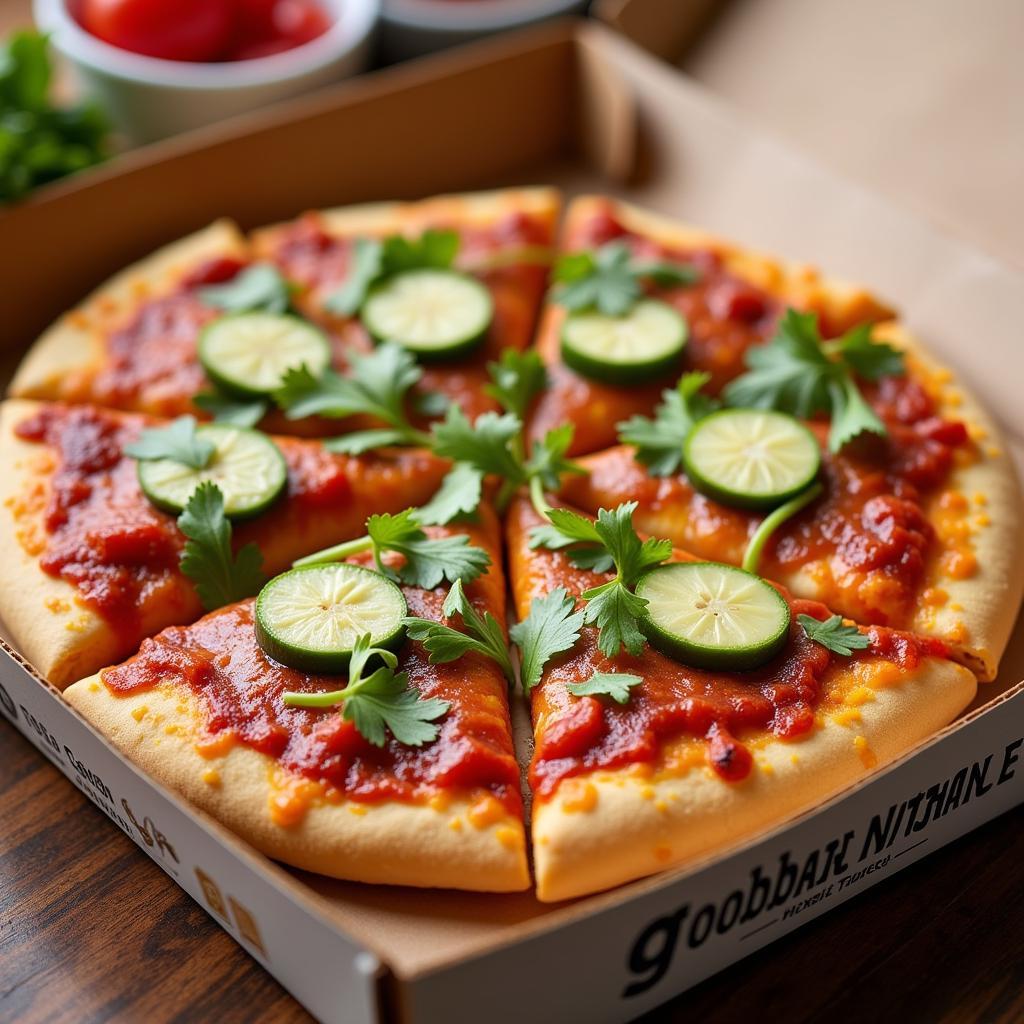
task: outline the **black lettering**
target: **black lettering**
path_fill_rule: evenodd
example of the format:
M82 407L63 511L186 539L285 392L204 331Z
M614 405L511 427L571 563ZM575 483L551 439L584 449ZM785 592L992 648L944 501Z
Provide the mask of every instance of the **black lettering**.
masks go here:
M806 861L798 883L792 895L797 897L802 893L815 887L818 870L818 851L814 850L808 857Z
M983 796L992 788L992 783L986 781L992 758L991 754L985 758L984 763L974 762L971 768L970 777L966 794L963 801L964 804L968 803L974 795Z
M705 904L697 914L690 927L688 938L688 944L691 949L696 949L706 941L713 927L715 914L714 904Z
M932 819L937 820L942 814L942 809L950 781L946 779L941 786L934 784L927 790L927 800L922 817L914 826L914 831L923 830Z
M849 847L855 836L855 832L851 830L844 834L841 845L837 854L834 859L833 876L839 876L849 870L847 859Z
M949 792L943 805L942 812L943 815L960 806L962 796L968 773L968 768L964 767L953 777Z
M751 882L747 904L740 921L746 923L758 916L765 908L768 901L770 890L770 884L768 880L762 873L760 866L756 866L751 873Z
M925 792L921 792L907 802L908 813L906 826L903 833L904 837L909 837L912 831L916 830L916 818L918 809L925 796Z
M780 865L772 900L769 905L772 908L779 906L788 900L797 882L797 867L791 860L788 852L784 852L780 857Z
M1004 752L1004 756L1000 773L997 779L997 785L1002 784L1013 778L1015 774L1015 770L1011 770L1012 766L1016 764L1020 756L1016 753L1024 742L1024 738L1020 738L1007 745Z
M889 810L883 826L881 815L874 815L869 825L867 834L857 862L865 860L868 856L880 853L883 848L888 845L886 841L889 836L896 810L895 803Z
M743 895L741 891L735 889L725 900L720 911L716 928L717 934L723 934L732 928L736 923L739 917L743 902Z
M647 991L663 978L672 960L682 924L689 911L689 907L685 906L671 915L657 918L641 932L631 950L628 961L628 969L634 975L648 975L630 983L623 990L623 997L632 997Z

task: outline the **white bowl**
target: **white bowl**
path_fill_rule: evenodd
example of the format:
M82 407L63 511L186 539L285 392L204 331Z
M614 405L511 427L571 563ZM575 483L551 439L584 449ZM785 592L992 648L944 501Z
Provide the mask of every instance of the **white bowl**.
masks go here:
M66 0L34 0L34 17L41 30L50 33L53 46L70 61L86 93L99 101L117 128L133 143L147 142L201 126L323 86L365 69L369 60L371 37L379 15L379 0L320 0L333 16L332 27L321 36L292 50L244 61L216 63L179 62L139 55L108 44L85 31L69 13Z
M387 60L400 60L420 55L507 29L517 28L558 15L583 13L587 6L587 0L383 0L382 19L382 47Z

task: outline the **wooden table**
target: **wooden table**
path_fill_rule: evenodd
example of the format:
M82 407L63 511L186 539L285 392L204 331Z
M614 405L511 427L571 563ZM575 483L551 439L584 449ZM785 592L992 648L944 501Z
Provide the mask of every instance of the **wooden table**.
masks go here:
M0 1020L22 1022L145 1021L149 1024L214 1020L222 1024L309 1020L303 1009L121 832L6 722L0 723L0 1002ZM1020 879L1024 853L1024 808L1019 808L920 862L677 999L645 1019L646 1024L696 1020L716 1024L738 1020L859 1022L976 1021L1012 1023L1024 1020L1024 893Z
M0 1021L39 1022L148 1021L308 1021L302 1008L167 877L5 722L0 727ZM646 1019L649 1024L701 1019L706 1024L747 1019L801 1021L961 1021L1016 1022L1024 1019L1024 894L1019 875L1024 861L1024 809L1018 809L908 869L672 1002ZM896 164L907 173L909 158L932 163L911 189L887 161L872 160L869 143L891 147L884 134L901 128L892 117L883 123L901 79L914 79L914 58L936 68L931 47L903 48L883 81L877 62L870 69L874 102L842 85L836 66L862 67L857 32L866 40L886 0L872 0L872 10L840 0L762 0L740 4L688 63L689 70L804 146L1023 265L1020 203L1007 205L989 188L959 195L964 183L952 173L964 168L946 103L936 124L916 118L916 129L934 128L929 137L901 150ZM1013 108L987 105L973 92L994 84L988 72L968 81L960 64L958 126L977 126L979 109L1000 146L985 152L992 175L1017 192L1024 136L1003 133L1000 124L1017 126L1023 91L1002 89L1000 95L1016 96ZM1016 34L997 30L997 10L1020 17L1016 0L998 0L988 19L968 14L957 0L917 5L932 40L955 41L966 23L974 26L975 67L992 69L976 36L994 46ZM778 103L785 68L806 73L808 55L818 60L818 73L810 73L817 106ZM822 128L845 96L847 146L834 145ZM756 46L764 59L756 74L738 74L735 48ZM0 30L25 18L29 0L0 0ZM825 47L807 35L830 20L826 6L844 27ZM1024 65L999 62L1001 89ZM766 68L776 91L765 91ZM841 89L828 93L830 77Z

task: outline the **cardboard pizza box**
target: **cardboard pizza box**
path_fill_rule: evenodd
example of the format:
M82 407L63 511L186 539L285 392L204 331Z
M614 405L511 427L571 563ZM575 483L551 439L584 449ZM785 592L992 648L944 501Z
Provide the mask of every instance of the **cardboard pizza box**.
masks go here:
M318 206L512 184L555 182L567 191L604 190L870 286L898 305L914 329L985 398L1015 447L1024 437L1024 419L1017 393L1022 366L1015 326L1024 318L1024 282L1008 269L786 149L667 67L601 25L567 22L379 73L276 110L138 151L113 165L57 185L0 216L0 314L4 366L14 366L38 330L110 273L160 244L228 214L248 228ZM324 1021L401 1022L478 1019L483 1005L490 1024L519 1021L525 1009L536 1024L572 1020L627 1021L810 920L1024 799L1024 637L1016 636L999 676L960 719L888 768L779 827L689 867L566 904L542 905L529 894L505 896L375 887L327 879L276 865L142 774L88 727L7 643L0 652L0 711L313 1013ZM522 979L545 998L524 1004Z

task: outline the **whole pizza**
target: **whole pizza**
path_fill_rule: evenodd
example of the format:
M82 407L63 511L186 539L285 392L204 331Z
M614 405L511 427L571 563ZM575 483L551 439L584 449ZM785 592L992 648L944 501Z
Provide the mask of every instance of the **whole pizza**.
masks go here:
M1 555L7 568L0 613L20 652L103 735L139 766L270 856L304 869L362 882L503 892L534 888L544 902L578 897L720 852L877 770L954 720L994 676L1022 598L1018 483L995 426L982 407L871 294L605 197L575 198L562 218L558 193L540 187L321 211L247 235L223 220L120 273L51 327L23 360L0 414ZM513 738L511 709L524 699L532 712L532 745Z

